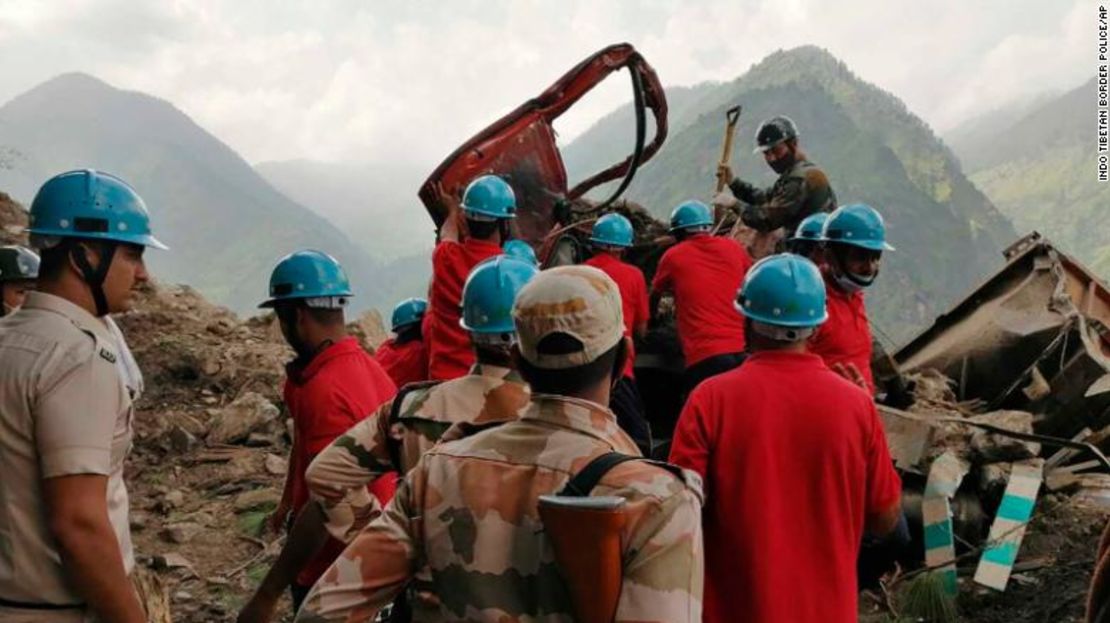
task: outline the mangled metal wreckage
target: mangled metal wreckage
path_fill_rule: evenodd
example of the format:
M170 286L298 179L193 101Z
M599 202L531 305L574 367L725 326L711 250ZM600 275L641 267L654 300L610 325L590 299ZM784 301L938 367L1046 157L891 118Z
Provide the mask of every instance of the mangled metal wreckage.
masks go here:
M976 546L979 559L974 578L978 584L1005 590L1040 491L1068 492L1110 510L1110 465L1100 449L1110 445L1110 288L1075 259L1034 231L1004 250L1007 265L893 355L893 361L876 367L888 385L910 384L915 401L904 410L881 405L893 456L904 474L906 510L928 567L939 570L950 593L956 593L956 552Z

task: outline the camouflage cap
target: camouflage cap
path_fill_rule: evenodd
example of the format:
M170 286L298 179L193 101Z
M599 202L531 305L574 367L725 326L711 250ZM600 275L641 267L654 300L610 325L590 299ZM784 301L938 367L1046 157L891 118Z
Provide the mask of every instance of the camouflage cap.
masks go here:
M539 273L518 293L513 310L513 316L518 335L519 348L525 360L539 368L548 369L564 369L589 364L614 347L622 339L624 326L621 298L617 284L601 270L589 266L577 265L553 268ZM540 345L545 338L556 334L565 334L581 343L581 348L571 352L545 353Z

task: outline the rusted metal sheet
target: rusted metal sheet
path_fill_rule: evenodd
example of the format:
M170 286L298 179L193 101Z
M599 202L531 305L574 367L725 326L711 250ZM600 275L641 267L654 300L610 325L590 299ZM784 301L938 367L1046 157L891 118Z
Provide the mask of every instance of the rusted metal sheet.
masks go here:
M1037 414L1035 425L1038 432L1069 437L1085 427L1097 430L1110 421L1110 288L1074 258L1059 250L1035 231L1004 251L1008 264L894 355L902 373L934 368L956 381L960 400L983 399L988 409L1019 409Z

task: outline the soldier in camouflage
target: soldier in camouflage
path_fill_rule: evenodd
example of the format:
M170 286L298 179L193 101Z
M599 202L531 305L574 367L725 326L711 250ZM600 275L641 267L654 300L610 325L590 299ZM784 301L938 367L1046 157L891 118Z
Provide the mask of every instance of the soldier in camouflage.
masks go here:
M735 178L727 165L722 165L721 175L732 181L728 185L735 198L746 204L740 213L743 224L760 232L770 232L780 229L793 233L803 219L817 212L832 212L836 207L836 196L824 171L808 160L798 143L798 131L792 120L784 116L777 116L761 124L757 131L756 152L763 154L767 164L780 176L770 189L760 189L745 181ZM780 241L778 251L782 250Z
M519 289L539 271L529 263L499 255L477 266L469 275L462 294L464 328L468 329L477 361L468 375L445 382L410 383L373 413L340 436L316 456L306 472L306 480L312 501L310 512L302 513L289 536L289 542L251 601L273 593L267 585L279 586L293 576L325 543L327 534L347 544L373 519L382 513L381 503L366 487L389 472L407 473L447 430L459 422L479 426L516 419L530 400L530 388L512 367L510 348L515 339L510 307ZM271 619L272 607L260 617L254 608L241 614L238 623L258 623Z
M420 459L382 515L368 525L314 587L296 620L302 623L370 620L408 585L413 599L413 620L425 622L472 621L564 622L573 620L573 605L536 507L539 496L554 493L594 458L614 451L635 456L637 448L605 406L611 385L621 375L626 348L618 287L605 273L588 266L566 266L542 272L521 291L513 310L518 336L517 367L533 389L531 402L519 419L469 435L457 426ZM689 471L682 478L645 461L630 461L611 469L593 491L595 495L624 497L627 519L621 535L623 576L616 622L700 623L703 576L700 479Z

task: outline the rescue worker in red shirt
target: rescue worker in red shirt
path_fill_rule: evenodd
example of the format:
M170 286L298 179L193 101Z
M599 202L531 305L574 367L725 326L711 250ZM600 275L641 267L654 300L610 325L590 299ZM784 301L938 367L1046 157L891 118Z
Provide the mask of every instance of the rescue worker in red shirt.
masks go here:
M394 396L397 388L381 367L346 330L343 310L352 295L347 276L336 259L320 251L302 249L280 260L272 272L269 288L270 298L259 306L274 309L284 338L297 355L286 367L287 376L283 394L285 404L294 422L294 436L287 475L281 501L270 522L273 531L292 520L292 532L309 512L319 512L317 505L309 505L305 473L312 459L335 439ZM269 620L290 575L276 563L239 617L240 622ZM295 577L289 587L296 610L308 591L345 547L333 538ZM383 483L372 493L386 501L391 497L394 483ZM290 555L284 548L278 561Z
M516 200L513 190L505 180L493 175L484 175L473 180L464 191L461 209L449 194L439 189L439 200L447 207L449 215L440 232L440 239L432 255L433 270L427 339L429 358L429 377L433 380L448 380L466 375L475 361L469 337L460 326L460 304L463 285L472 268L485 259L502 253L501 243L509 238L509 226L516 213Z
M672 463L699 472L704 478L707 502L703 513L706 562L703 622L720 623L736 621L808 623L853 622L857 620L856 558L864 531L879 536L893 531L900 515L900 482L891 460L882 424L870 395L828 368L818 356L806 352L806 339L826 320L825 287L820 271L812 262L792 254L779 254L756 263L748 273L736 304L743 313L750 355L740 368L707 380L693 391L678 421L670 457Z
M427 309L427 300L420 298L410 298L402 301L394 307L391 318L391 327L394 337L388 339L375 350L374 357L393 381L396 386L400 388L410 383L427 380L428 376L427 350L423 340L422 325Z
M627 218L619 214L611 213L603 216L594 223L590 240L595 254L585 264L600 269L616 282L621 296L624 322L624 334L629 345L629 352L622 375L611 391L609 407L617 416L618 425L634 440L645 456L651 456L651 433L642 399L635 383L633 366L635 357L634 340L642 340L647 331L649 316L649 304L645 278L638 268L622 260L624 250L632 246L634 235L633 226Z
M873 284L878 274L883 251L893 251L893 247L886 242L884 221L877 210L865 204L853 204L840 207L828 217L822 233L825 249L825 280L828 292L829 321L810 340L810 350L821 357L832 368L855 382L864 384L873 395L875 388L871 369L872 337L864 300L864 290Z
M656 311L660 297L668 292L673 294L676 308L678 334L685 360L684 386L687 394L705 379L738 366L743 361L745 341L742 317L735 313L733 299L753 261L739 242L730 238L709 235L713 220L710 208L699 201L687 201L676 207L671 214L670 229L679 242L663 254L653 279L651 309Z
M787 239L786 244L787 251L811 260L820 268L824 266L823 228L829 214L825 212L819 212L809 216L802 220L791 238Z

